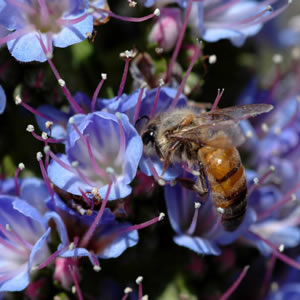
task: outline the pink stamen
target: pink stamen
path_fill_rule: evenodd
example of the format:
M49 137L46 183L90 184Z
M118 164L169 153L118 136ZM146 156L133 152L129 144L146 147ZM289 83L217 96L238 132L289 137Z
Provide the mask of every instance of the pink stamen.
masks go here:
M216 221L214 217L213 219L213 214L210 218L209 217L207 222L210 223L211 223L212 220L214 223L213 227L209 230L209 232L205 234L205 238L209 238L215 235L218 230L219 230L221 222L222 217L219 213L217 216L217 220Z
M156 170L151 159L152 158L147 158L147 163L150 169L153 176L157 182L161 179Z
M31 133L35 139L39 140L40 141L46 143L44 144L53 143L60 143L64 141L64 139L59 139L59 140L51 138L44 139L33 131Z
M62 88L63 92L70 104L72 106L76 113L80 113L84 114L85 113L83 109L78 104L72 96L65 84L64 82L64 84L60 84L61 88ZM43 51L46 57L51 69L55 76L58 82L60 82L62 79L53 62L45 46L41 36L39 36L37 37L41 45Z
M199 213L199 208L201 207L195 206L194 214L190 226L186 232L189 235L193 235L195 231L197 224L198 217Z
M0 41L0 45L1 45L15 39L19 38L19 37L24 35L34 30L34 27L32 26L27 26L23 28L15 31L12 33L6 36L1 38Z
M77 295L79 300L84 300L79 284L79 277L78 273L77 268L76 268L73 266L69 265L69 270L71 274L73 281L75 285Z
M173 53L169 64L167 73L166 78L166 82L169 82L172 74L173 67L178 55L179 51L181 47L184 36L188 23L189 17L191 12L193 1L194 0L188 0L188 6L187 6L185 18L178 37L175 49Z
M118 100L122 94L122 92L123 92L127 77L128 73L129 65L130 60L131 62L131 58L127 57L126 56L124 69L123 73L122 78L118 92L117 97Z
M45 262L44 262L38 266L38 270L40 270L47 266L51 263L62 253L68 249L68 246L66 246L56 251L45 260Z
M44 25L46 25L48 22L49 18L49 14L47 6L45 0L38 0L39 6L40 6L40 10L41 20Z
M277 257L279 259L284 262L288 265L297 269L300 270L300 263L299 263L296 261L285 255L279 251L277 246L276 246L266 239L254 232L250 231L251 235L252 234L258 239L262 241L267 245L273 250L273 255Z
M265 295L268 288L269 284L271 280L272 275L276 261L277 258L276 257L273 253L270 260L268 263L267 269L262 286L260 291L260 295L259 299L261 300L265 298Z
M100 168L97 163L92 151L92 148L89 141L88 137L83 135L79 129L76 125L77 124L72 124L73 127L82 140L83 140L87 147L91 162L93 168L98 175L102 177L102 176L105 177L107 176L107 173Z
M106 79L102 77L101 81L98 84L92 98L91 111L93 112L95 111L96 101L101 88L102 88L102 86L105 80Z
M108 201L109 194L111 190L112 185L112 181L110 181L109 185L108 185L106 194L104 199L99 210L95 219L90 227L83 237L80 243L81 248L82 247L86 247L87 246L95 231L101 219Z
M33 247L33 245L28 242L21 237L17 232L13 231L9 231L6 229L0 224L0 230L3 234L4 236L10 240L14 241L15 243L20 244L25 248L31 251Z
M211 111L212 111L216 110L221 99L224 92L224 87L222 90L218 89L217 97L216 98L211 109Z
M191 71L194 66L194 65L199 57L200 53L200 46L196 47L195 51L190 64L179 87L177 91L177 93L171 104L170 108L173 109L175 108L178 102L180 96L183 91L185 84Z
M141 104L144 92L144 88L141 88L138 98L138 100L136 105L135 116L134 114L133 124L135 124L139 116L140 112Z
M157 105L159 98L161 89L161 85L159 85L157 89L156 95L154 101L152 109L150 116L149 115L150 120L154 117L156 110Z
M52 34L53 33L49 32L46 34L47 42L47 49L48 53L52 53L53 52L52 43Z
M17 0L7 0L7 2L8 2L21 10L27 13L32 15L37 13L36 12L35 9L30 6L25 2L21 2Z
M122 298L121 300L127 300L128 296L129 298L129 293L125 293L125 294Z
M117 119L120 131L120 148L116 159L116 163L118 164L123 162L124 161L124 157L126 149L126 138L123 126L121 121L117 116Z
M209 18L214 17L218 15L223 13L224 12L229 9L237 3L241 1L242 0L232 0L222 5L219 5L215 8L206 13L205 14L205 18Z
M98 268L99 270L100 268L100 266L99 261L94 253L90 253L91 255L91 257L93 262L93 266Z
M248 197L250 197L250 196L253 192L254 191L262 185L269 176L273 173L274 173L274 170L271 169L268 171L263 175L262 176L258 181L257 183L253 183L250 187L248 191Z
M48 151L47 153L51 156L51 158L55 160L60 166L69 171L73 173L74 173L74 171L75 169L71 166L67 164L57 157L52 151Z
M84 191L79 187L80 192L84 200L88 206L89 207L93 206L92 205L92 203L91 199L89 199Z
M299 189L300 189L300 181L298 181L294 187L287 193L284 196L281 200L277 202L273 205L269 209L264 212L260 213L257 218L258 220L259 221L260 221L265 218L272 214L275 211L281 207L292 199L292 195Z
M142 300L143 294L143 286L141 281L138 285L138 300Z
M157 217L155 217L152 219L143 223L138 224L134 225L124 228L120 229L117 233L117 235L129 232L136 230L138 230L143 229L152 225L160 221L161 220L159 216Z
M51 187L50 181L48 177L48 175L43 163L43 162L41 158L39 159L38 160L42 175L48 190L54 203L55 206L54 192L52 188Z
M14 175L14 180L15 188L16 196L20 196L20 189L18 181L19 181L18 178L19 173L21 170L18 166L17 168Z
M139 17L130 17L120 16L108 10L94 7L95 6L90 6L97 12L104 13L110 16L111 17L124 21L133 22L142 22L150 19L156 17L156 14L154 13L152 13L146 16L138 18Z
M67 26L73 25L79 23L87 17L89 16L89 14L85 14L77 18L71 19L59 19L56 21L58 25Z
M220 298L219 300L227 300L233 293L237 288L242 280L243 280L247 273L249 268L249 266L245 266L243 270L236 281L233 284Z
M25 249L20 249L15 246L13 246L13 245L2 238L0 236L0 244L1 244L5 247L9 249L13 252L17 253L18 254L23 256L21 257L26 257L28 253L27 252Z

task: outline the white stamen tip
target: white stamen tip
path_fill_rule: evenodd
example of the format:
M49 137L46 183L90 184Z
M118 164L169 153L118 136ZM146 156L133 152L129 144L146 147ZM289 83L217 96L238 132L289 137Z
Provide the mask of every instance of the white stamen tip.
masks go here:
M74 161L71 163L72 167L76 168L77 166L78 168L79 162L78 161Z
M49 129L50 128L52 127L54 123L51 121L46 121L45 123L45 127Z
M195 170L193 170L192 173L194 176L200 176L200 172Z
M195 202L195 209L199 209L201 207L201 203L199 202Z
M68 247L68 248L70 251L75 249L75 247L74 242L71 242Z
M120 112L116 112L115 115L118 120L121 120L121 116Z
M34 272L38 270L38 265L35 265L31 267L30 272Z
M107 167L106 170L107 173L112 175L115 174L115 170L111 167Z
M278 248L279 251L282 252L283 252L285 248L284 244L280 244Z
M101 73L101 78L104 80L108 79L107 78L107 74L105 73Z
M291 54L292 58L296 60L299 60L300 58L300 48L298 47L296 47L292 49Z
M128 287L127 286L124 290L124 293L127 294L131 293L133 291L132 288Z
M10 225L8 224L6 224L5 227L7 231L12 232L12 229Z
M273 58L273 62L276 64L278 64L282 63L283 59L282 55L280 54L274 54Z
M154 12L155 17L156 16L160 16L160 9L156 8Z
M293 2L293 0L288 0L288 4L292 4Z
M147 295L143 295L145 296L142 296L141 300L148 300L149 298L149 296Z
M50 146L46 145L48 146L43 147L45 148L43 149L45 154L49 153L50 151Z
M75 123L75 120L73 116L71 117L70 117L68 122L72 125L73 124Z
M253 181L256 186L259 182L259 180L256 176L253 180Z
M19 96L21 95L17 95L15 98L15 103L16 105L20 105L22 101L21 97Z
M129 7L133 8L136 7L137 3L136 1L128 0Z
M94 196L98 195L98 190L95 186L91 191L91 192Z
M278 283L276 282L272 282L271 286L271 290L273 293L278 291L279 287Z
M251 138L253 137L253 134L251 130L247 130L249 131L246 131L245 135L246 133L246 137Z
M268 132L269 128L267 124L266 123L262 123L261 126L261 130L262 128L263 132Z
M48 136L46 132L42 132L41 136L43 140L47 140L48 138Z
M39 162L41 160L43 156L41 152L39 152L36 154L36 158Z
M78 210L79 214L83 216L84 214L85 216L86 210L84 208L80 207Z
M101 267L98 265L94 265L93 268L94 271L97 272L101 271Z
M141 284L142 280L143 282L143 278L144 277L140 276L139 277L138 276L136 280L136 284L139 284L137 285Z
M275 167L274 165L270 165L269 169L273 172L274 172L276 168Z
M165 84L164 80L161 78L159 80L159 86L164 86Z
M160 213L158 219L158 221L160 221L164 219L165 218L165 214L164 213Z
M270 5L267 6L267 11L271 12L272 10L273 12L273 7Z
M64 80L60 78L58 81L58 84L62 87L64 87L66 83L65 82Z
M53 54L51 52L47 52L46 55L47 60L48 59L52 59L53 58Z
M293 193L291 196L291 201L296 201L297 200L296 196L297 195Z
M158 184L162 186L164 186L166 184L165 179L164 181L161 177L158 181Z
M22 162L18 164L18 168L21 170L23 170L25 167L24 162L23 164Z
M30 132L34 132L35 129L33 125L29 124L26 129L26 131Z
M73 294L76 294L76 287L74 286L72 286L71 290Z
M225 211L222 207L218 207L217 210L220 214L224 214L224 210Z
M210 55L208 60L209 64L215 64L217 61L217 56L213 54L214 55Z
M95 9L91 7L89 7L87 11L88 14L91 14L95 12Z

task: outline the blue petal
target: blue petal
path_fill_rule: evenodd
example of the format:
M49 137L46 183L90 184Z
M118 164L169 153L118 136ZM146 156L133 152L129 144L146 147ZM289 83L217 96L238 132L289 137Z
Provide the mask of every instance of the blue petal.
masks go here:
M178 235L174 237L174 242L179 245L190 249L195 252L199 254L214 255L220 255L221 251L215 243L198 237L191 237L187 235Z
M88 15L85 19L78 23L71 26L65 27L56 35L53 38L53 44L57 47L59 47L63 48L73 44L78 43L82 41L87 38L87 33L91 33L93 30L93 19L92 15ZM79 17L79 15L75 16L74 15L71 17L67 19L73 19Z
M68 250L64 252L59 256L67 258L70 257L88 257L92 265L94 265L94 262L93 257L89 251L87 249L83 248L76 248L72 250Z
M4 111L6 106L6 96L4 91L1 85L0 86L0 113L1 115Z
M27 286L29 284L30 280L29 272L27 270L19 273L19 274L12 278L2 283L0 283L0 292L6 291L11 292L19 291L24 290Z
M40 223L43 224L43 218L39 212L32 206L26 202L22 200L16 199L18 200L13 201L13 205L14 209L15 209L24 215L27 216Z

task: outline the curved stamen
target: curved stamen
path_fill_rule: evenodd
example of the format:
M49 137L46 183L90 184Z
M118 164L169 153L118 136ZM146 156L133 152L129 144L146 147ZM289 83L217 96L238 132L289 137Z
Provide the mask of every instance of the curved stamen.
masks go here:
M133 124L136 124L137 121L139 116L141 105L142 100L144 92L144 88L141 88L138 98L138 100L136 106L133 122Z
M20 163L17 168L15 172L14 178L15 188L16 196L20 196L20 189L18 179L19 172L25 168L24 164L22 163Z
M163 80L162 83L158 86L154 101L153 105L152 110L149 117L150 120L153 119L154 115L155 115L156 109L160 94L161 88L163 84Z
M120 140L119 138L120 144L120 148L116 160L115 158L116 164L119 164L123 162L124 161L124 157L126 150L126 138L123 126L121 121L121 117L119 113L117 111L116 115L119 127L120 135Z
M128 73L129 65L130 60L131 62L131 58L127 57L125 59L125 64L123 73L120 85L117 96L117 99L119 99L122 94L122 92L123 92L127 77Z
M211 109L211 111L212 111L216 110L220 101L225 90L224 87L222 90L218 89L217 97L216 98Z
M104 82L107 78L107 75L104 73L101 74L102 79L101 80L97 86L92 98L91 111L93 112L95 111L96 101L101 88Z
M68 267L74 283L75 285L75 289L79 300L84 300L79 284L79 276L77 268L75 266L69 265Z
M194 213L191 224L190 225L190 226L186 232L189 235L193 235L195 231L197 224L199 212L199 210L201 206L200 202L195 202L195 208Z

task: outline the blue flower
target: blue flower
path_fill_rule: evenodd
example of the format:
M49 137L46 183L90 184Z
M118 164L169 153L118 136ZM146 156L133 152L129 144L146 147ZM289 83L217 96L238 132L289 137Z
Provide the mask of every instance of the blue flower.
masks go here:
M58 156L61 160L70 167L66 169L54 159L50 163L48 170L48 174L51 181L60 188L76 195L81 195L80 188L86 192L91 192L93 188L97 188L101 197L104 198L109 184L112 180L112 188L109 196L109 200L114 200L128 196L131 192L131 188L129 185L135 176L142 152L142 142L140 137L134 127L130 124L126 115L118 113L117 117L109 113L103 112L96 112L86 115L75 115L72 119L72 124L68 124L66 147L66 154Z
M10 196L0 196L0 262L1 268L0 291L19 291L25 289L30 281L30 273L33 268L45 260L50 254L47 244L47 240L49 236L50 230L41 216L32 206L27 206L27 214L25 215L18 210L14 208L15 204L25 202L18 198Z
M61 0L49 1L45 0L39 1L35 0L27 1L16 1L12 2L5 0L0 0L0 24L12 33L0 39L1 44L6 43L10 52L17 60L25 62L34 61L38 61L42 62L46 60L46 56L41 46L39 38L41 39L46 47L48 53L52 53L52 45L63 48L82 41L87 37L87 33L91 33L93 29L93 16L88 14L88 0L71 0L73 1Z
M173 187L169 186L165 186L165 198L167 206L169 219L172 227L176 233L173 241L177 244L188 248L199 254L216 255L221 254L220 245L226 245L231 243L246 232L251 224L255 221L255 213L249 208L243 222L235 232L228 232L224 231L214 207L213 206L211 199L206 199L204 203L200 204L200 199L195 192L183 188L178 184Z
M4 111L6 106L6 96L4 91L1 85L0 86L0 113L1 115Z

